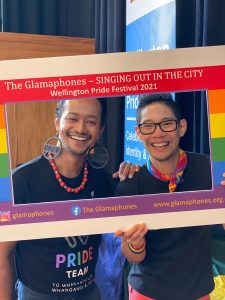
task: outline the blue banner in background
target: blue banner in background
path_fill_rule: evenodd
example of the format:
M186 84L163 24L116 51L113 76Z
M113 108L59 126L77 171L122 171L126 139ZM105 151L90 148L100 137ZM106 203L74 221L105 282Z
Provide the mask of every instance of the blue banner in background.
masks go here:
M126 33L126 52L135 51L165 50L177 47L176 46L175 41L175 0L127 0L127 12L126 16L127 20ZM146 162L147 154L142 144L139 140L135 132L136 120L136 111L138 103L138 95L132 95L125 97L125 121L124 154L124 160L134 163L143 164Z

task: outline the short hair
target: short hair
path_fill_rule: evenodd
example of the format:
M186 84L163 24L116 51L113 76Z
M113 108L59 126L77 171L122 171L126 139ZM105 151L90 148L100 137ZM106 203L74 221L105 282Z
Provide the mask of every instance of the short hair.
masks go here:
M101 120L100 124L102 126L100 127L105 126L106 122L107 106L106 99L104 98L94 98L92 99L98 100L101 106ZM62 115L64 108L64 106L66 101L75 100L73 99L64 99L66 100L61 100L57 101L57 102L55 110L55 116L59 118L60 119ZM78 99L81 100L83 99ZM92 100L91 98L90 101Z
M141 115L144 108L154 103L159 103L165 105L171 109L171 110L174 114L177 120L180 120L181 116L181 112L179 104L175 101L173 99L171 94L167 93L162 93L158 94L150 94L140 95L138 98L139 102L136 113L136 120L138 125L141 121Z

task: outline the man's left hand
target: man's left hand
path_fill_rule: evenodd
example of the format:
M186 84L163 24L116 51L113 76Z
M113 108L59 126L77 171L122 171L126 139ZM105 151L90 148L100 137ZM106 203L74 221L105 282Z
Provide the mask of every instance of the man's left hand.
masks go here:
M224 185L225 187L225 179L221 181L221 185ZM225 177L225 173L223 173L223 177Z
M132 177L133 179L134 174L140 170L140 165L136 164L134 164L125 161L121 163L118 171L113 174L112 177L115 179L119 178L121 181L126 179L127 178L131 179Z

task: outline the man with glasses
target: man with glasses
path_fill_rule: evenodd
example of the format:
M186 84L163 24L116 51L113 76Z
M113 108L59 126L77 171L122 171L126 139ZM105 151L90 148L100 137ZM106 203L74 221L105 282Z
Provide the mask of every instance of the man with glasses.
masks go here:
M122 251L129 261L133 263L128 279L130 300L145 300L150 299L171 300L183 300L210 299L208 295L214 289L210 247L210 235L209 226L204 226L156 230L152 231L147 228L145 224L137 224L126 232L118 231L114 235L122 237ZM118 185L116 194L122 196L141 194L150 194L202 190L210 190L212 186L210 160L208 156L183 151L179 146L180 138L184 136L187 128L187 121L181 117L179 107L169 94L153 94L141 96L137 112L137 121L136 132L149 154L149 158L147 164L141 167L140 173L135 174L134 179L123 181Z

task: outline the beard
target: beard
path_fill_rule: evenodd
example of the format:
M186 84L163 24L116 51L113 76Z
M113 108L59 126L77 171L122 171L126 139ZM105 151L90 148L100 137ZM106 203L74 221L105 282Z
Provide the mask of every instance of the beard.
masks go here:
M61 139L62 145L62 151L64 151L74 156L84 157L87 153L90 148L92 147L93 143L87 143L87 145L85 145L79 149L79 147L72 147L66 143L62 140Z

